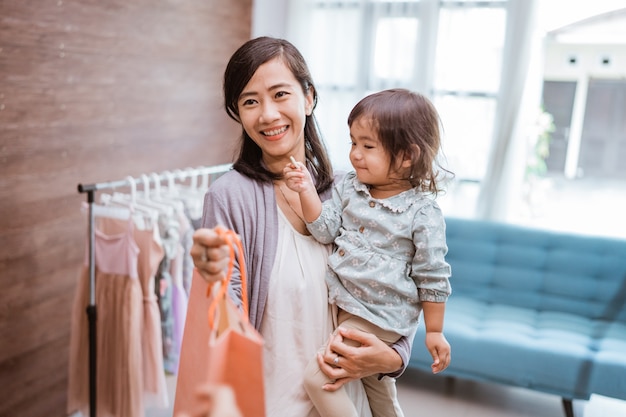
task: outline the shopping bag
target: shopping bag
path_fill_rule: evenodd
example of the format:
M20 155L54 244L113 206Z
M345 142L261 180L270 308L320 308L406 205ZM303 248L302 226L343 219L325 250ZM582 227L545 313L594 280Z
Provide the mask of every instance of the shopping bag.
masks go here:
M231 231L224 231L230 243L230 262L225 280L212 286L208 285L196 270L194 273L182 345L174 408L174 416L181 411L188 412L195 409L197 398L195 394L200 386L207 384L230 386L234 392L237 405L243 417L265 417L265 409L263 371L263 339L250 323L248 317L247 282L245 263L241 243L237 235ZM242 284L242 310L238 309L226 292L231 278L235 255L239 259Z

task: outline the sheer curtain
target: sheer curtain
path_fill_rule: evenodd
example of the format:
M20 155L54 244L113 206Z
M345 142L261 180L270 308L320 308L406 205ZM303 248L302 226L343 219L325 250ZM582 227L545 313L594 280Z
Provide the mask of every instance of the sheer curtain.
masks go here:
M515 203L520 201L522 184L526 163L526 147L530 127L534 124L534 119L540 106L541 82L541 69L538 41L535 22L535 0L509 1L507 15L507 26L502 71L492 144L485 177L478 196L477 217L506 221L510 218L511 208Z
M420 92L431 98L440 112L444 131L443 144L447 165L456 175L457 183L470 182L477 190L468 201L460 201L453 196L461 189L453 184L448 193L453 202L447 213L458 215L457 207L464 207L463 216L504 219L511 201L515 199L524 170L523 149L526 106L535 110L539 107L541 79L533 80L533 85L528 85L532 43L533 38L535 0L453 1L439 0L285 0L287 5L286 37L302 51L309 64L321 98L316 113L334 164L338 169L349 169L349 134L346 121L350 110L359 99L371 92L393 87L403 87Z
M433 60L436 16L428 18L429 14L437 11L436 0L418 1L320 0L291 0L289 4L287 36L302 52L310 66L320 98L316 114L319 121L335 166L340 169L350 169L348 157L349 147L349 133L347 125L347 116L356 102L369 93L392 87L405 87L428 94L432 73L431 66L423 64Z

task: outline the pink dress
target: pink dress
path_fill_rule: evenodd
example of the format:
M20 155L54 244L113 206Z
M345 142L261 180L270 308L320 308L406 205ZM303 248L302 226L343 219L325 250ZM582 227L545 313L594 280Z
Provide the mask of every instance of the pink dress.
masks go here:
M164 368L162 349L161 319L156 292L155 277L160 263L165 255L157 223L152 224L146 223L144 229L134 228L134 239L140 250L138 257L137 270L142 289L143 299L143 319L142 342L144 402L146 407L167 407L169 403ZM127 222L103 217L99 222L99 229L108 234L114 234L119 233L127 228Z
M95 293L97 312L97 412L99 417L131 417L142 416L144 412L143 397L143 375L142 342L143 298L142 290L138 275L138 261L139 249L133 237L134 229L132 221L128 221L122 233L108 235L100 230L95 230ZM89 404L88 353L88 322L85 310L89 302L89 277L88 262L87 257L78 283L74 302L71 327L67 411L71 413L79 411L88 416ZM114 221L111 219L99 218L100 221Z
M140 248L138 268L139 278L141 282L143 295L143 327L142 338L144 395L146 406L157 407L167 407L169 403L164 369L162 345L161 320L155 286L155 274L164 255L164 250L160 243L160 237L156 223L153 228L146 230L135 230L135 240Z

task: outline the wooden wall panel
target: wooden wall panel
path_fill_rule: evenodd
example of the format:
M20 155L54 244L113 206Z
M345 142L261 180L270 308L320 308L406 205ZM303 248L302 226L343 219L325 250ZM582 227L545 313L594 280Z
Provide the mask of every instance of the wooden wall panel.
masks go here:
M252 0L0 0L0 292L0 416L65 416L69 338L72 302L84 255L87 224L80 207L86 196L77 193L77 184L116 180L132 175L195 166L231 162L240 128L226 116L222 106L221 83L224 68L231 53L250 36Z

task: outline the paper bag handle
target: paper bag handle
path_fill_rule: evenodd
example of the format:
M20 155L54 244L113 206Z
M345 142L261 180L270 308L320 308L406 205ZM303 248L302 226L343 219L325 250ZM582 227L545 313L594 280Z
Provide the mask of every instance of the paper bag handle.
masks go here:
M236 257L235 248L236 246L238 255L240 267L241 285L241 292L243 315L244 319L248 320L249 316L248 309L247 276L245 261L243 254L243 247L240 237L232 230L223 228L218 226L215 230L227 243L229 247L229 261L226 276L222 281L218 292L212 300L208 310L208 322L211 329L215 329L215 312L220 302L226 298L226 293L233 273L235 257ZM211 296L213 284L207 287L207 297Z

